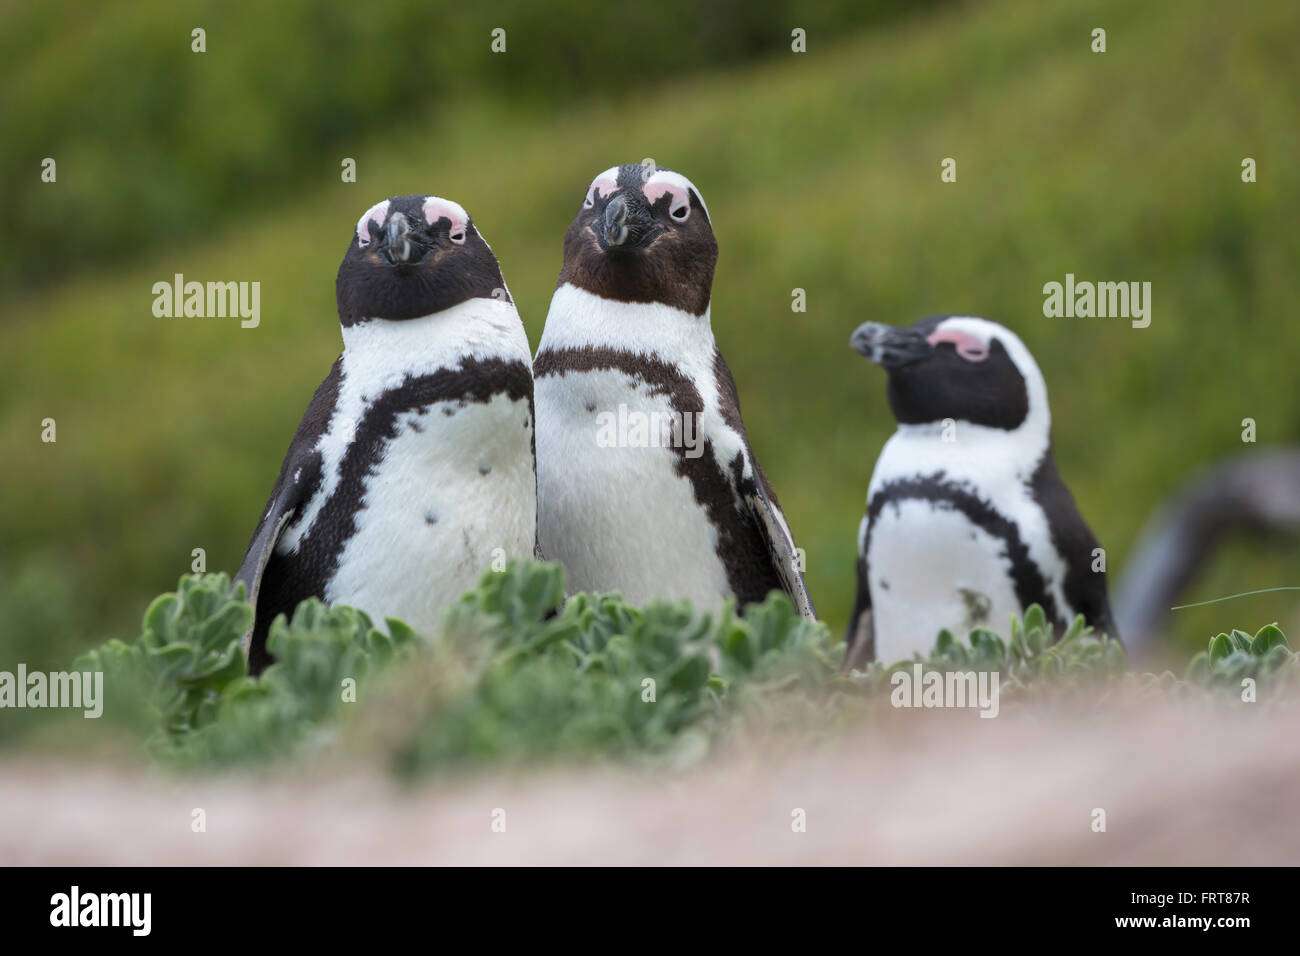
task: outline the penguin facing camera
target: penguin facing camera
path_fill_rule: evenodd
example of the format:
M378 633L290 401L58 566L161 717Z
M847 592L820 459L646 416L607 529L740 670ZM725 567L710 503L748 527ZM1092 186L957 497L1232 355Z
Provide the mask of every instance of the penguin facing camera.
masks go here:
M265 509L235 578L246 583L256 619L242 641L252 674L271 663L265 644L270 621L310 597L355 606L378 618L393 616L426 633L438 624L441 610L465 591L500 557L532 557L536 541L536 491L531 360L526 335L493 253L462 206L434 196L414 195L386 199L367 210L356 226L337 275L336 296L344 349L313 397L289 448Z
M648 163L616 166L595 177L564 239L564 259L533 367L537 383L539 541L547 557L564 563L572 590L620 591L630 603L689 598L700 608L716 609L733 596L741 606L764 599L773 588L787 592L803 617L815 616L802 575L803 563L776 497L755 457L742 420L735 382L715 341L710 325L711 291L718 250L708 210L697 187L677 172Z

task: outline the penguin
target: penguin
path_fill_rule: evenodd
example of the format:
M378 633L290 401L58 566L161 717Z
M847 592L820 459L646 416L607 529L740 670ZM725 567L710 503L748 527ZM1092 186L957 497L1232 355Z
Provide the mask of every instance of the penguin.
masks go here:
M802 572L804 562L776 496L755 457L743 423L735 381L715 341L710 324L711 291L718 250L709 214L699 190L680 173L649 163L612 167L594 178L564 238L564 257L534 363L537 395L539 543L546 556L563 564L572 590L617 591L635 606L659 599L689 599L697 608L717 610L731 597L741 609L778 589L789 594L802 617L816 617Z
M1046 382L1032 355L1017 335L996 322L973 316L947 315L926 317L905 329L868 321L852 333L851 348L887 371L887 400L898 425L876 462L858 535L857 598L846 634L846 671L876 659L889 663L929 652L943 628L962 638L975 626L1006 633L1011 618L1037 602L1059 634L1080 613L1098 631L1117 639L1098 543L1059 474L1054 457Z
M440 610L476 584L483 572L506 557L533 557L536 540L536 481L532 370L528 340L494 254L462 206L437 196L409 195L387 199L369 208L359 219L337 274L336 297L344 349L311 401L293 439L235 579L246 584L256 619L242 640L251 673L259 673L271 660L265 645L269 623L310 597L357 607L374 616L392 616L427 634L439 623Z

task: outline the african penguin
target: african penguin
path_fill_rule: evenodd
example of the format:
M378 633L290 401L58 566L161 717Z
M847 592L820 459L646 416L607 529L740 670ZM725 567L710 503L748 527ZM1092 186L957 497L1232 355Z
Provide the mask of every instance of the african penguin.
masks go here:
M1058 473L1052 450L1047 387L1034 358L1015 333L988 319L964 316L935 316L903 329L869 322L858 327L851 339L852 348L888 372L888 402L899 427L881 451L872 476L858 538L858 595L847 633L846 670L876 659L889 663L931 650L940 629L964 638L972 627L983 626L1005 635L1012 617L1037 602L1059 633L1080 612L1095 629L1116 638L1104 571L1093 572L1097 542Z
M717 609L732 595L742 608L779 588L791 595L802 616L814 616L792 535L772 489L753 455L741 417L735 383L710 328L710 296L718 249L707 210L698 190L682 175L654 164L631 164L611 168L595 177L564 239L564 260L536 356L539 545L547 557L563 563L571 590L617 590L631 603L687 598L702 609Z
M536 539L536 491L531 361L528 340L493 253L461 205L435 196L411 195L384 200L362 214L337 274L336 295L344 349L314 396L291 443L268 502L235 579L245 581L257 616L243 643L253 674L271 662L264 643L270 622L308 597L355 606L377 618L393 616L426 633L437 625L441 609L475 584L496 556L532 557Z

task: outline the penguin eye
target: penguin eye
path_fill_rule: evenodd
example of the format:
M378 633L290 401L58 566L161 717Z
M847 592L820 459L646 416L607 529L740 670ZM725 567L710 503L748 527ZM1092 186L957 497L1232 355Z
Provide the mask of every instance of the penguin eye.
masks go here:
M459 245L463 245L466 240L466 232L464 227L459 225L453 227L449 234L449 238L452 243Z
M690 211L689 205L682 205L670 209L670 217L677 222L684 222L688 219Z

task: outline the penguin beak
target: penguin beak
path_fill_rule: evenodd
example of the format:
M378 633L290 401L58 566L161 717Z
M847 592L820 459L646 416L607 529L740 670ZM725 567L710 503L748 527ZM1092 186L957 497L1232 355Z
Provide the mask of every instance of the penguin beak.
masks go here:
M608 202L600 219L593 223L593 228L603 250L608 251L615 248L639 248L645 246L653 233L653 219L644 201L639 197L618 193Z
M899 328L880 323L868 322L859 326L851 336L850 344L853 349L871 361L887 369L897 369L916 363L930 356L935 351L922 332L911 329Z
M621 246L628 238L629 230L627 226L628 206L625 197L617 194L605 207L601 229L601 236L607 246Z
M414 253L414 246L410 238L411 226L406 216L400 212L394 212L387 220L384 230L384 244L383 253L392 265L406 265L412 260Z

